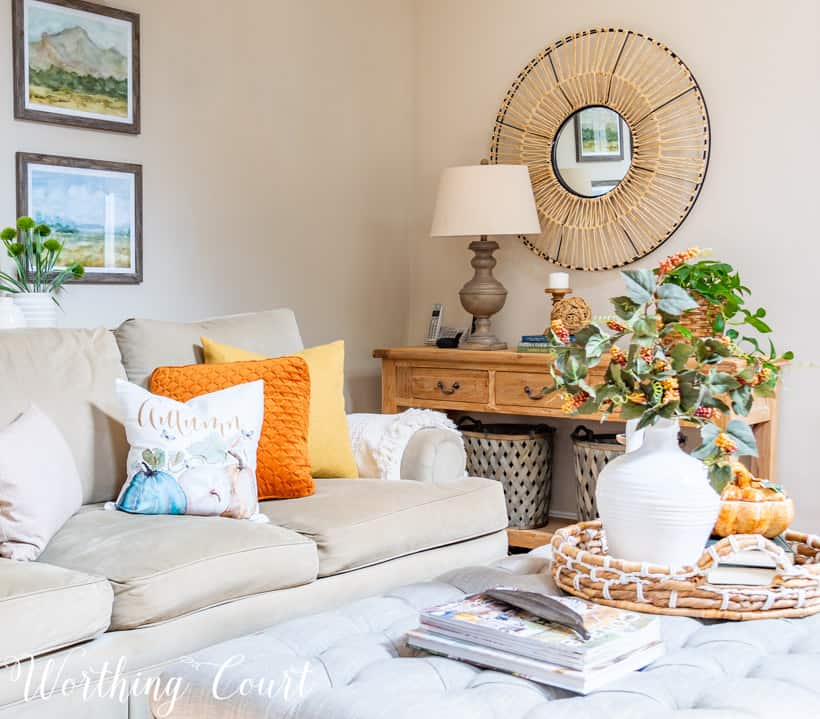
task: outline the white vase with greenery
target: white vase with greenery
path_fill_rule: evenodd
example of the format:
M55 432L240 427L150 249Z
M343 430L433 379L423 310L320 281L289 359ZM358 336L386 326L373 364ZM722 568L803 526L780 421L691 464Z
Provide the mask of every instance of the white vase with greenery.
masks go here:
M772 343L766 352L752 332L770 333L763 307L753 311L743 307L748 290L728 263L700 260L701 250L693 247L663 260L654 271L650 268L622 271L627 294L611 299L615 315L596 321L571 334L559 319L552 323L547 344L555 355L549 366L557 390L565 394L564 410L569 413L591 414L631 421L626 454L610 462L599 474L596 497L610 553L619 558L677 567L697 561L718 515L721 492L736 479L740 456L757 456L754 432L741 418L749 414L756 398L774 398L782 364L793 357L791 351L778 356ZM700 309L691 291L708 298L714 319L707 336L695 335L685 322L687 313ZM680 422L700 427L702 443L690 456L680 450L677 439ZM762 485L773 494L783 493L780 486L766 481ZM600 365L604 368L594 383L589 369Z
M58 263L64 244L51 236L51 228L44 224L37 224L29 217L20 217L15 228L7 227L0 232L0 238L15 266L15 272L11 274L0 271L0 290L12 294L15 303L21 310L29 327L55 327L57 323L58 296L62 292L65 282L72 278L79 279L84 275L84 268L76 262L61 268Z

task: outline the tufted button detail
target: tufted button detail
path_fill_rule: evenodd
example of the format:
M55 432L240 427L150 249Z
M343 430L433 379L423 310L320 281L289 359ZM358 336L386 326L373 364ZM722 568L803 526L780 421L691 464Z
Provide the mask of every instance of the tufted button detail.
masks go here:
M420 608L459 599L469 592L500 583L547 588L537 563L504 561L493 567L462 568L432 582L399 587L382 596L354 602L322 614L284 622L264 632L213 647L195 656L199 670L177 663L164 674L181 677L190 686L177 709L181 716L206 716L214 713L207 662L219 662L237 653L246 657L246 663L230 671L224 680L230 685L244 678L280 680L282 673L306 666L311 670L303 692L242 705L242 719L286 716L290 719L354 719L379 717L437 719L663 719L690 718L757 719L761 717L820 718L820 617L732 622L707 622L686 617L660 616L667 654L646 668L585 697L539 685L517 677L426 654L406 646L405 631L417 625Z

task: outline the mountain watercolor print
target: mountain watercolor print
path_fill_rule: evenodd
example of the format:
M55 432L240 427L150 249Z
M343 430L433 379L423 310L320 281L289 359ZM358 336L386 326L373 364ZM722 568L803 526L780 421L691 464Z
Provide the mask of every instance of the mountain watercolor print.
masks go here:
M103 129L138 132L138 71L139 15L78 0L14 0L15 82L15 112L17 117Z

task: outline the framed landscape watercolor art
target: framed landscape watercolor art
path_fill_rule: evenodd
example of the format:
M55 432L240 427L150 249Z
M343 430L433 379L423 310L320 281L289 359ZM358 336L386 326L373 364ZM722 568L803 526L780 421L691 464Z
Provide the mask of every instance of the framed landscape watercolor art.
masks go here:
M602 106L591 106L582 109L574 115L576 143L576 162L620 161L624 159L623 122L619 114L610 108Z
M16 118L96 129L138 134L140 130L139 14L78 0L13 0L14 105Z
M85 267L85 276L77 282L96 284L137 284L142 282L142 165L17 152L17 212L19 216L31 216L36 222L50 225L55 238L65 244L60 260L67 264L78 262Z

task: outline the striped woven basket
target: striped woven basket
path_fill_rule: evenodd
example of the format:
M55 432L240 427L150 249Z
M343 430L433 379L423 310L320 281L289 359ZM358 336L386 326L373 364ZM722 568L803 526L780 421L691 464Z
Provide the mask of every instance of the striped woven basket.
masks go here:
M820 612L820 537L789 531L784 536L796 553L794 563L790 562L784 550L760 535L737 535L725 538L708 548L695 565L673 571L668 567L618 559L607 555L602 522L598 520L576 524L556 531L552 541L553 554L552 573L557 585L569 593L597 603L643 612L728 620L746 620L787 617L798 618ZM707 572L729 553L759 548L776 562L776 574L770 586L710 585L706 579Z
M717 315L717 308L696 292L691 292L692 297L698 304L697 308L685 312L681 317L680 323L685 327L697 338L709 337L714 335L713 323Z

